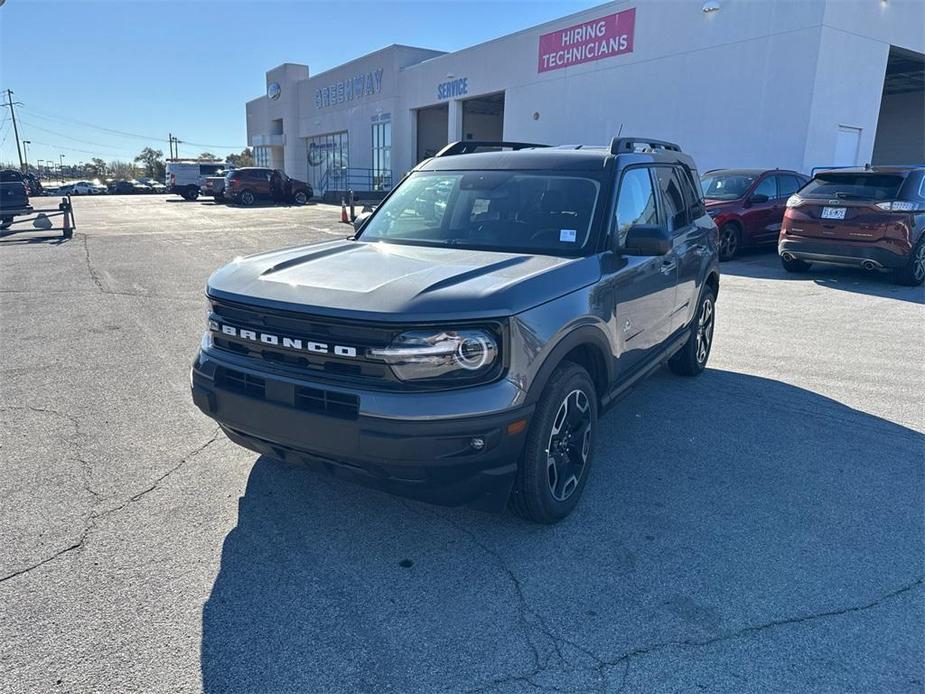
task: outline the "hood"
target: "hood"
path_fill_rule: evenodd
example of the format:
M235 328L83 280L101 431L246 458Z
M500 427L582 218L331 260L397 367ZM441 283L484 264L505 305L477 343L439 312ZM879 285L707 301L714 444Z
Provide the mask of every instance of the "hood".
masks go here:
M285 249L238 259L215 272L208 281L207 293L215 298L311 314L395 322L490 318L512 315L598 281L601 273L597 258L570 258L342 240L310 246Z
M740 199L728 200L724 200L704 198L705 206L708 210L711 209L718 208L726 206L734 206L740 203Z

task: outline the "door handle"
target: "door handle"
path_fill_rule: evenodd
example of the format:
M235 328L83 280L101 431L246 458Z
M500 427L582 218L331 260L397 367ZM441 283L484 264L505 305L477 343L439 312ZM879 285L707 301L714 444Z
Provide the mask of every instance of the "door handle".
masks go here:
M673 271L677 268L677 263L673 261L663 261L660 269L663 274L667 274Z

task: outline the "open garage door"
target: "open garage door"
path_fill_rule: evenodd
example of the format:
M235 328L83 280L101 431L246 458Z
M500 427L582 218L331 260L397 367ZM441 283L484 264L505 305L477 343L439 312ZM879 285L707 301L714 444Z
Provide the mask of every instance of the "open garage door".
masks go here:
M433 156L448 143L448 124L449 116L447 103L442 105L419 109L417 111L417 158L418 162Z
M464 140L485 141L503 141L504 92L466 99L462 103L462 131Z
M902 164L925 164L925 55L892 46L888 60L872 160L874 165Z

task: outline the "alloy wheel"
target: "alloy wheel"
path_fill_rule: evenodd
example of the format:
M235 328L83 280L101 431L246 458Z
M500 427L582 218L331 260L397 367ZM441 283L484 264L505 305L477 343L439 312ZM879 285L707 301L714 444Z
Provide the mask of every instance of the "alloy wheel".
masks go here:
M714 325L714 306L711 298L707 297L703 301L698 322L696 341L696 354L697 362L701 365L705 363L709 354L712 341Z
M913 260L913 276L916 281L920 281L925 279L925 243L920 243Z
M575 389L568 393L561 403L553 422L546 450L547 456L547 479L550 492L555 500L561 502L567 500L578 487L590 453L591 437L591 405L587 395L583 390Z
M720 241L720 256L724 258L733 258L737 250L738 241L738 237L735 229L729 226L725 226L722 230Z

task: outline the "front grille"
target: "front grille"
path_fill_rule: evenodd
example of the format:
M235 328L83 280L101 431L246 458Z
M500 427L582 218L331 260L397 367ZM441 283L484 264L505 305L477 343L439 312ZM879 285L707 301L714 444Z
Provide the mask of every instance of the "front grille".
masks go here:
M225 389L258 399L265 399L265 388L266 384L265 379L250 374L229 369L222 369L218 379L219 384Z
M332 417L355 420L359 414L359 399L356 395L307 386L296 386L284 381L269 380L247 373L225 367L221 367L216 370L215 382L217 387L252 398L288 406L311 413Z
M361 323L350 323L308 315L300 315L279 311L259 309L212 299L210 318L221 324L265 334L310 342L347 346L356 350L356 357L340 356L331 352L323 353L271 344L213 330L213 343L216 348L236 355L275 364L301 372L310 372L330 379L387 386L398 384L390 369L381 362L364 358L368 350L389 345L400 330L391 327Z

